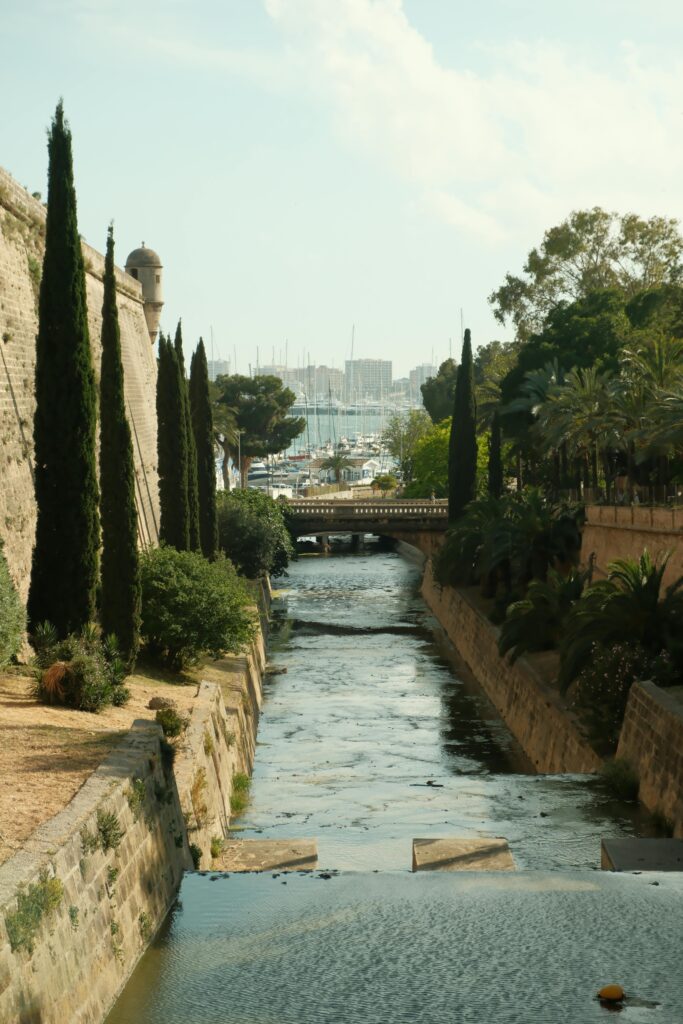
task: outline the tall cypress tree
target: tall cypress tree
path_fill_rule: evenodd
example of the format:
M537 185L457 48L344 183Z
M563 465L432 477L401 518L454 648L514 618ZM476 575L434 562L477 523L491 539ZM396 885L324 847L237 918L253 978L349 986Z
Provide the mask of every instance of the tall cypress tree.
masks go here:
M492 497L499 498L503 489L503 476L501 452L501 432L499 416L497 410L492 417L488 465L488 492Z
M202 554L208 558L214 558L218 547L216 504L216 480L213 421L209 392L208 368L204 344L201 338L191 361L189 390L193 433L197 456L199 511L199 528Z
M180 372L181 390L184 414L184 425L188 455L188 468L187 479L189 518L189 529L190 533L189 546L191 550L200 550L199 505L197 455L192 424L188 383L186 375L182 341L181 322L179 321L177 326L175 338L175 350Z
M94 619L99 545L98 489L96 469L96 432L97 394L89 339L83 257L78 230L70 132L60 100L49 134L48 200L44 264L40 289L35 381L36 407L34 426L37 520L28 607L31 628L48 619L62 636Z
M158 436L157 441L160 508L160 540L180 550L187 550L189 546L189 510L187 494L188 455L181 382L181 373L174 346L170 339L160 334L157 387L157 408Z
M100 510L102 529L101 586L100 620L104 633L116 635L121 655L130 667L134 664L139 646L141 587L138 556L137 529L138 524L135 497L135 473L131 433L125 410L124 381L115 283L113 229L110 225L107 239L102 316L102 353L100 383Z
M466 506L475 496L477 461L476 416L471 338L470 329L465 329L461 361L458 367L449 450L449 521L454 522L461 516Z

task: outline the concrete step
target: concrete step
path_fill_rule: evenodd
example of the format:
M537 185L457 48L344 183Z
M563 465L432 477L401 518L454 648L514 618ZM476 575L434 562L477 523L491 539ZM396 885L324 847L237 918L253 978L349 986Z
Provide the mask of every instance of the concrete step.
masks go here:
M601 839L601 869L612 871L654 871L683 872L683 839L665 838L627 838Z
M318 861L317 841L313 839L293 840L274 840L240 839L225 841L220 855L214 863L214 870L238 872L256 872L277 870L281 872L317 869Z
M501 838L454 838L420 839L413 839L412 871L515 871L515 865L506 839Z

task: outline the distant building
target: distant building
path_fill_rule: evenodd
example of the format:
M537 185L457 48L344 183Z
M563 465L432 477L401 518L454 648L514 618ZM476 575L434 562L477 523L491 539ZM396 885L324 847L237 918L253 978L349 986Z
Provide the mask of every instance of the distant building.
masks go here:
M230 374L230 360L218 360L208 360L208 373L210 381L215 381L218 376L226 375Z
M437 368L431 364L423 363L411 370L409 374L409 393L411 401L417 404L421 404L421 386L428 378L436 376L437 372Z
M356 360L347 360L345 364L345 393L347 402L356 402L368 399L375 400L387 399L390 395L392 386L392 364L391 360L373 359L360 359Z

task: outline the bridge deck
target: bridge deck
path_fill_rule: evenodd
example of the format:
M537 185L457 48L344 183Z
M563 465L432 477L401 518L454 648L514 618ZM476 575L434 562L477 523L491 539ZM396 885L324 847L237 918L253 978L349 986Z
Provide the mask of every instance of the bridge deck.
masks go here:
M448 502L444 500L404 499L394 499L326 500L318 498L292 500L288 502L294 528L299 534L310 533L349 532L388 533L392 531L445 530L448 522Z

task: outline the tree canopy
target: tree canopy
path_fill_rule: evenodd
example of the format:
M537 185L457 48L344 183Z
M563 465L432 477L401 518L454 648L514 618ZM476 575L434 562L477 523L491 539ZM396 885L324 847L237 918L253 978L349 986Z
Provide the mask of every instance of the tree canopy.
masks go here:
M295 395L278 377L265 375L253 377L231 375L219 377L216 382L217 405L230 411L236 432L240 435L239 448L242 460L241 473L245 472L254 457L262 457L283 451L305 430L306 418L287 415L295 401ZM234 446L232 454L234 460L238 454Z
M454 359L450 358L442 362L435 377L429 377L421 386L423 404L433 423L438 423L452 415L457 373L457 364Z
M420 440L428 434L431 425L429 416L422 410L411 410L406 413L394 413L389 419L383 433L383 442L390 454L397 462L404 482L409 482L413 477L414 472L413 463L416 447Z
M595 207L572 212L566 220L545 232L541 245L529 252L521 276L507 274L504 283L489 296L496 319L503 324L510 320L514 325L519 339L524 340L541 329L549 313L561 303L571 304L595 291L616 290L627 299L642 290L683 282L683 240L676 220L657 216L645 219L630 213L622 216Z

